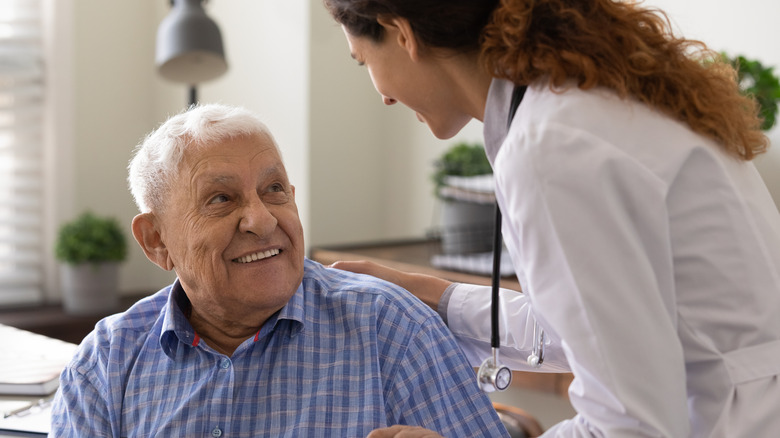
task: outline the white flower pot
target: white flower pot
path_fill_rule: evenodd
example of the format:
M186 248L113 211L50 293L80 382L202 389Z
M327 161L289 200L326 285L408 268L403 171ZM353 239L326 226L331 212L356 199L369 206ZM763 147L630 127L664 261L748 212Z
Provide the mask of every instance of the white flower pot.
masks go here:
M118 289L118 274L119 262L107 262L106 263L73 265L65 264L61 265L61 280L63 304L66 313L77 315L109 314L117 311L119 306Z
M483 252L491 252L493 245L495 222L495 204L484 204L451 200L442 200L441 235L442 253L447 254L463 254Z

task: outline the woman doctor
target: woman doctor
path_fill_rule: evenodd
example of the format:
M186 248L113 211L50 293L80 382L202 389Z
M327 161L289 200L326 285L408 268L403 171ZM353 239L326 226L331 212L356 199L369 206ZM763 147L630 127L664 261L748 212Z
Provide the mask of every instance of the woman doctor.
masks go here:
M324 0L326 7L343 28L353 57L366 68L385 104L404 103L441 139L453 137L472 117L483 121L486 152L493 167L505 241L524 294L501 291L502 360L513 369L524 370L533 344L533 320L537 320L547 334L542 371L571 371L575 377L568 394L578 416L551 427L544 436L767 437L780 434L780 215L750 159L766 150L768 142L760 131L755 102L740 95L733 70L700 43L673 36L666 15L628 0ZM396 271L372 264L339 262L335 267L379 275L404 286L441 313L476 367L490 354L489 292L481 287ZM431 432L396 425L370 436L437 436ZM528 88L508 128L511 95L518 85Z

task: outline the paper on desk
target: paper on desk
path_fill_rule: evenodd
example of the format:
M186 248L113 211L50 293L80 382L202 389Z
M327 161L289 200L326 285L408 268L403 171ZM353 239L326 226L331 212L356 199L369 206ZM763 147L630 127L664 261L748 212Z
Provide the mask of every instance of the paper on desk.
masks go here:
M50 432L51 420L51 404L49 399L44 403L34 405L29 409L5 418L0 418L0 433L7 432L22 432L31 436L41 435L46 436Z
M20 409L30 406L32 402L25 400L0 400L0 418L3 418Z
M65 342L13 327L0 324L0 349L3 353L0 357L0 395L23 395L46 396L54 392L59 384L59 376L64 367L71 359L77 348L75 344Z

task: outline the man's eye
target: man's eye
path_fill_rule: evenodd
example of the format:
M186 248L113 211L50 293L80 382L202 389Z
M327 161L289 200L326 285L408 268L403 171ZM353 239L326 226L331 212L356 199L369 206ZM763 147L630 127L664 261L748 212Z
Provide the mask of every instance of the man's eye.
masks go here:
M264 201L273 204L284 204L290 201L290 191L289 186L282 183L275 183L268 186L263 197Z
M227 195L221 194L212 198L209 203L211 204L215 204L222 203L229 201L229 199Z

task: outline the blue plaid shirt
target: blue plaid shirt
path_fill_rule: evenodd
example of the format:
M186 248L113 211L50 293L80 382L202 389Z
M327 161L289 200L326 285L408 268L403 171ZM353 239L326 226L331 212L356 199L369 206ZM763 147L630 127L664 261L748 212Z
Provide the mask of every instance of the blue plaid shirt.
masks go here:
M259 437L364 437L373 429L395 424L417 425L432 429L447 437L498 437L507 435L488 398L478 390L474 371L438 315L407 292L381 280L324 267L306 259L303 282L286 306L269 319L255 336L248 339L229 357L219 353L200 340L179 307L188 300L178 282L139 302L126 312L103 319L83 342L72 362L61 375L61 385L54 402L51 436L88 437Z

